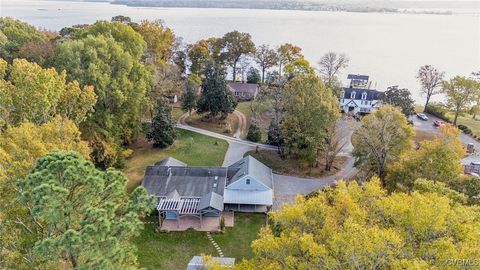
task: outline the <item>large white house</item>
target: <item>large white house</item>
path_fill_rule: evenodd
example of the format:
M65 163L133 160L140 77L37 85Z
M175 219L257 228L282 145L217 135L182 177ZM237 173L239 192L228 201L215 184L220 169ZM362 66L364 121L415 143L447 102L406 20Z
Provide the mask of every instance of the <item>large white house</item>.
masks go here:
M370 85L368 80L370 76L362 75L355 75L349 74L347 78L351 80L349 87L342 89L339 100L341 109L343 112L357 114L367 114L372 112L380 106L379 99L379 95L381 92L373 89L369 89Z

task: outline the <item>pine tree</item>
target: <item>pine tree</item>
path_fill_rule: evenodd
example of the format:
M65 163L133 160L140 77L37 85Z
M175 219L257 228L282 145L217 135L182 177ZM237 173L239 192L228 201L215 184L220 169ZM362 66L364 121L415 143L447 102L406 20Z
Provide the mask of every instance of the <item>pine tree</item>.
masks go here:
M176 137L175 123L171 115L171 109L169 105L162 99L157 102L156 112L152 120L151 126L149 130L146 135L147 139L154 142L154 147L164 148L170 145L175 141Z
M218 114L221 114L223 118L234 111L237 104L233 95L227 88L224 68L209 63L205 69L205 74L204 72L205 79L202 85L202 93L197 103L197 112L202 113L209 113L210 119L214 122Z
M273 119L269 127L268 133L267 144L273 145L278 147L278 152L280 152L280 150L284 143L283 138L280 127L276 121L274 120Z
M75 152L59 152L50 153L40 158L32 172L26 178L18 180L21 202L32 210L29 213L34 225L30 230L34 244L30 247L33 251L32 263L35 269L54 269L59 267L69 269L135 269L137 264L134 245L131 240L140 233L142 222L138 219L147 213L154 205L154 198L148 195L143 187L138 187L131 195L127 194L125 187L127 179L122 173L113 169L102 171L96 169L92 163L86 160L79 154Z
M197 99L198 98L196 92L199 86L200 86L197 79L199 77L195 75L191 75L187 80L186 88L182 98L182 110L185 112L189 112L190 117L192 112L196 107Z

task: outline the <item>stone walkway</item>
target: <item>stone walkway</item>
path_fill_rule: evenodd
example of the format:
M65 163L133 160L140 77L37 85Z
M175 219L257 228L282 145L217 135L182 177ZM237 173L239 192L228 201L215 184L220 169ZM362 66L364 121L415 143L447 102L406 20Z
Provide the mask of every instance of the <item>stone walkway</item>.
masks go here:
M224 255L221 249L215 241L211 235L210 232L207 232L207 237L208 239L212 244L215 248L220 257L224 257Z

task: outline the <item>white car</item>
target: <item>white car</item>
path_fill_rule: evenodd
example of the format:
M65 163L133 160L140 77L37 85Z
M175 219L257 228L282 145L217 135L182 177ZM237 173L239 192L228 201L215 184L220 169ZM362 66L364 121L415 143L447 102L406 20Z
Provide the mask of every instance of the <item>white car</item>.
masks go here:
M422 120L425 121L427 121L429 119L425 114L421 113L420 113L416 115L418 116L417 117Z

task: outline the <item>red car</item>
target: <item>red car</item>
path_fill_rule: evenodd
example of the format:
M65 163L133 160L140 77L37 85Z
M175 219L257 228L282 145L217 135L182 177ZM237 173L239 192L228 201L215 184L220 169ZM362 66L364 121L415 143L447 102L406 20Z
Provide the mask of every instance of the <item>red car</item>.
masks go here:
M436 120L434 122L434 126L437 127L439 127L445 125L445 122L444 121Z

